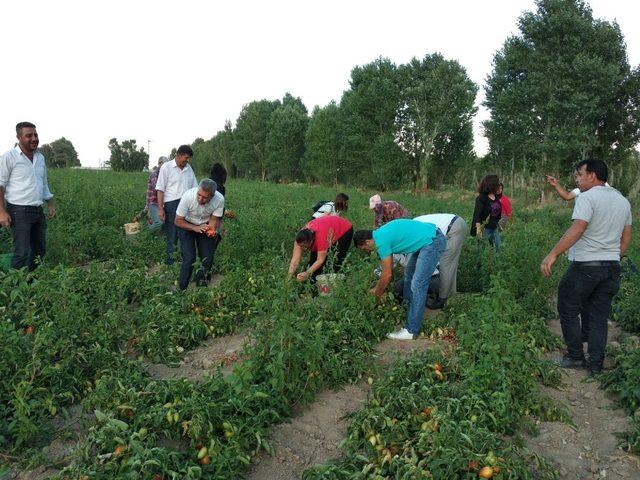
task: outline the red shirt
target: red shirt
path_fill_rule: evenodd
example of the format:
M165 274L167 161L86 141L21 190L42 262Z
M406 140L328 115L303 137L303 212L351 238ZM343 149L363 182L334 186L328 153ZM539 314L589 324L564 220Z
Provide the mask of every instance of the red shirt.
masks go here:
M311 251L315 252L328 250L331 244L335 243L348 231L352 228L352 224L347 220L335 215L329 215L314 219L308 223L305 227L315 232L315 240L311 247Z
M504 215L510 219L512 215L512 203L510 199L510 198L503 194L502 194L500 198L500 202L502 207L502 211Z

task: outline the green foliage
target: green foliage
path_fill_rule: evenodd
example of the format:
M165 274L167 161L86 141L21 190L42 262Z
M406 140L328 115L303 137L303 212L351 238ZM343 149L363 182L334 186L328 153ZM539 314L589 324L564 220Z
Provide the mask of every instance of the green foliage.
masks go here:
M537 0L537 11L525 13L519 20L520 34L509 38L494 59L494 69L487 82L485 104L491 111L491 119L485 122L485 130L489 139L492 156L507 169L513 164L518 171L529 170L552 172L569 171L573 162L593 152L612 164L618 163L640 139L640 112L637 107L640 96L640 69L632 70L627 62L624 40L617 24L594 19L590 8L582 0Z
M111 169L115 171L129 171L127 172L141 171L148 167L149 155L144 151L144 147L137 148L136 140L132 139L123 141L120 145L116 138L112 138L109 142L110 158L108 164Z
M421 60L414 58L406 65L399 67L403 85L401 101L396 120L398 131L399 143L412 161L414 186L419 189L427 190L433 168L437 165L443 174L452 173L457 167L456 163L464 164L473 157L472 119L477 110L474 104L478 87L470 80L462 66L456 61L444 59L441 54L432 54Z
M305 149L305 135L308 124L307 110L299 98L294 100L288 93L282 104L276 108L270 116L266 141L266 167L269 180L279 180L290 181L299 179L302 175L301 164Z
M336 184L345 180L341 172L344 168L344 162L341 156L341 147L343 140L342 122L340 109L335 102L331 102L325 107L316 107L313 112L305 135L305 152L303 166L303 173L306 180L328 184Z
M280 105L280 101L261 100L252 102L244 106L237 120L234 134L235 160L238 174L247 178L265 180L267 176L267 157L266 146L269 122L272 114Z
M40 149L44 156L48 167L53 168L59 168L80 166L78 155L71 141L70 141L63 137L48 144L41 146Z

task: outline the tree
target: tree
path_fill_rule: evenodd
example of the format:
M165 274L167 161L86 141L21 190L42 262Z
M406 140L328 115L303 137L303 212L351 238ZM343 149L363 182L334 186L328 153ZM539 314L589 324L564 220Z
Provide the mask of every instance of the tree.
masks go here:
M78 155L71 141L70 141L63 137L48 144L43 145L40 149L44 156L48 167L55 168L60 168L80 166Z
M305 135L308 125L307 109L299 98L293 98L288 92L284 98L281 105L276 108L271 115L268 124L268 131L266 141L266 168L269 178L275 180L285 180L289 181L298 179L302 176L301 163L305 148Z
M141 171L145 168L148 168L149 155L145 152L143 146L138 150L135 140L132 139L123 141L121 145L115 137L109 140L110 159L108 163L111 169L115 171Z
M614 163L625 157L640 138L640 71L628 65L624 40L617 24L594 19L590 8L581 0L536 0L537 11L524 13L518 22L520 34L507 39L503 47L494 57L494 68L487 81L485 105L491 110L491 118L484 124L492 155L504 166L510 165L552 173L566 171L577 161L593 154Z
M331 102L325 108L316 107L309 122L305 137L306 149L303 160L303 171L307 180L336 184L340 181L344 182L343 171L343 160L340 152L344 143L343 134L343 122L341 110L335 102Z
M261 100L252 102L244 106L237 120L234 134L235 156L238 173L243 176L265 180L267 175L266 144L270 116L280 104L280 101Z
M397 147L394 137L396 114L400 101L401 85L396 66L389 59L380 58L369 64L356 67L351 71L350 89L344 93L340 103L343 119L343 139L340 156L344 159L343 166L344 178L356 184L379 187L377 175L372 175L372 170L377 169L376 163L389 161L386 157L376 157L376 152L384 151L387 153ZM381 142L388 142L387 148L382 148ZM398 165L397 172L406 167Z
M397 140L412 161L414 186L418 190L426 190L429 184L428 180L434 168L447 169L452 175L458 163L468 161L473 157L473 144L472 119L477 110L474 106L477 87L468 77L463 67L456 61L444 59L440 54L426 55L422 61L414 58L406 65L401 66L399 70L402 80L401 102L396 116Z
M220 162L232 176L237 176L237 168L235 164L234 139L234 132L231 123L228 119L225 123L223 130L217 132L215 136L211 140L211 149L213 153L213 163Z

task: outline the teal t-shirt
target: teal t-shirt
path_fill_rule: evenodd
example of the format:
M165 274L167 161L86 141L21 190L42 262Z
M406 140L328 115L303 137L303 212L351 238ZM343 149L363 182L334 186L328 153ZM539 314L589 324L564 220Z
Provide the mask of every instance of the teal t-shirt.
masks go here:
M397 219L386 224L373 232L373 238L379 258L383 259L393 254L406 254L413 253L425 246L431 244L436 234L437 228L434 224L406 219Z

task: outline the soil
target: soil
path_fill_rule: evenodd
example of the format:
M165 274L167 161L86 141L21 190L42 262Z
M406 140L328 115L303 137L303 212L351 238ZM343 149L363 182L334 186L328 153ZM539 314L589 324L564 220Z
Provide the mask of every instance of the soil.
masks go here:
M615 407L615 398L600 389L597 380L588 378L586 369L564 369L563 384L560 388L541 387L543 393L554 399L557 403L565 405L575 425L571 426L561 422L543 422L538 425L540 435L527 438L528 450L547 459L558 470L560 479L578 480L605 479L640 479L640 458L618 448L618 439L615 434L631 429L629 419L623 410ZM616 340L620 333L618 326L610 321L609 328L609 343ZM550 329L561 336L559 320L550 323ZM557 351L554 357L560 357L563 352ZM605 362L605 369L609 365Z
M303 472L314 465L321 464L340 457L342 453L339 447L340 443L346 436L349 423L348 415L363 407L370 390L368 382L364 380L357 383L349 385L337 391L324 391L319 393L312 404L295 412L290 422L275 426L271 433L271 445L275 448L272 457L263 451L254 458L252 467L246 477L251 480L291 480L301 478ZM423 351L434 346L434 342L422 337L413 341L402 341L384 340L375 347L375 363L382 368L389 366L395 358L407 356L416 351ZM428 316L438 313L428 310Z
M225 376L231 373L234 365L239 359L244 346L249 338L241 333L232 335L220 337L210 337L201 345L187 354L177 367L172 367L162 364L145 363L145 367L151 376L161 379L168 379L185 378L195 382L204 380L207 374L213 373L216 369L220 368L223 375Z

